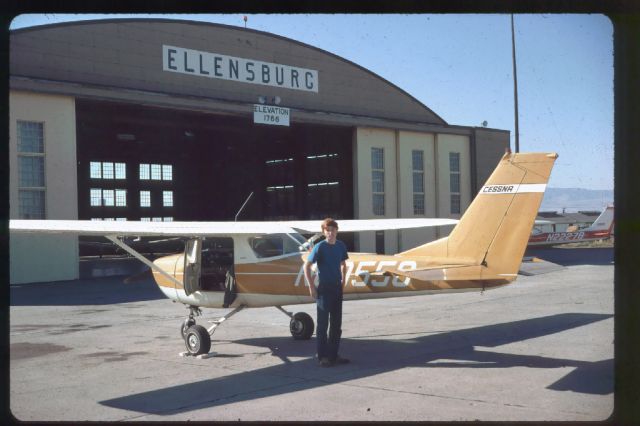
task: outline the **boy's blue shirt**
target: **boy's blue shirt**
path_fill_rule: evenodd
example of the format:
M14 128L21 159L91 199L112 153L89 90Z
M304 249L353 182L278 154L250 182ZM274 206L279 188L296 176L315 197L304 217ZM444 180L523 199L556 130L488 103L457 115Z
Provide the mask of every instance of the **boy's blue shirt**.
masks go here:
M319 284L340 284L342 279L340 268L341 262L348 259L347 249L345 244L341 240L336 240L335 244L329 244L325 239L314 246L307 260L311 263L317 263L317 268L319 276Z

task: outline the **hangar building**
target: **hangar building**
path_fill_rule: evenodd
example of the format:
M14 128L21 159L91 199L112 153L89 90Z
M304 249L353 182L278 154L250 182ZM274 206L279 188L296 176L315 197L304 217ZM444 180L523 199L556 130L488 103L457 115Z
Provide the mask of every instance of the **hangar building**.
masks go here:
M149 19L118 19L46 25L10 31L10 219L59 219L181 221L232 220L247 197L254 192L238 220L270 220L334 218L460 217L509 144L509 131L448 124L437 114L403 90L361 66L323 50L287 38L249 29L201 22ZM12 283L78 279L80 249L77 237L12 236L10 242L10 275ZM391 254L443 236L447 230L425 230L370 232L345 237L351 250Z

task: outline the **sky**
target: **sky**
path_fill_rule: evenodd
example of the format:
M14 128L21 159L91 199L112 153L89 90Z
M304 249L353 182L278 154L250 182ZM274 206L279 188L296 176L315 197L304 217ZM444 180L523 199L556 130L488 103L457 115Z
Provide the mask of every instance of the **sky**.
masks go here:
M480 126L486 121L487 127L511 131L511 148L515 151L515 127L511 32L510 14L239 14L206 14L135 14L33 14L17 16L11 23L10 29L78 20L128 17L185 19L245 27L243 17L247 15L247 28L268 32L296 40L335 54L370 70L412 95L451 125ZM549 182L549 187L613 190L614 125L613 78L613 25L605 15L592 14L514 14L519 120L519 144L521 152L557 152L559 156Z

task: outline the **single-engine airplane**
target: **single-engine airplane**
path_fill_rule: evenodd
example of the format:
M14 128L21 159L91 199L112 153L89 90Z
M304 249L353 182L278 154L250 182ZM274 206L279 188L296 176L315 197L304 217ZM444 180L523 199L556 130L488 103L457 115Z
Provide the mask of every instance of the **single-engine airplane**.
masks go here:
M570 243L599 240L610 238L614 223L614 206L607 206L593 223L586 228L574 230L570 228L565 232L544 232L539 229L534 227L530 236L528 246L547 246Z
M273 306L290 317L290 331L294 339L309 339L314 331L314 321L306 312L290 313L283 309L283 305L313 303L303 271L303 265L313 241L321 236L320 221L251 222L120 222L45 220L10 220L10 233L63 233L81 235L102 235L150 267L157 285L168 298L188 306L189 314L180 328L188 353L192 355L207 354L211 346L211 336L221 323L244 308ZM460 220L438 219L338 220L340 232L455 225L449 236L394 255L379 255L363 253L349 253L343 300L351 300L488 290L503 286L515 280L557 153L515 153L507 152ZM128 236L187 236L184 252L150 261L125 244L120 238ZM196 323L195 317L200 315L203 308L233 308L226 316L213 321L208 329ZM299 233L317 233L307 242Z

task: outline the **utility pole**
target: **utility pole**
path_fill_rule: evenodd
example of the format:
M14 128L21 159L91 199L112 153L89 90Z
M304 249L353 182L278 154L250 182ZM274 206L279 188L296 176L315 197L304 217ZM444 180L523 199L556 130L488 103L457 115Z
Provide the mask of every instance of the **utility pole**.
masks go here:
M512 13L511 15L511 24L512 46L512 58L513 70L514 92L514 103L515 107L514 111L515 117L515 152L518 153L519 151L519 133L518 110L518 102L517 81L516 60L515 43L514 22L514 18Z

